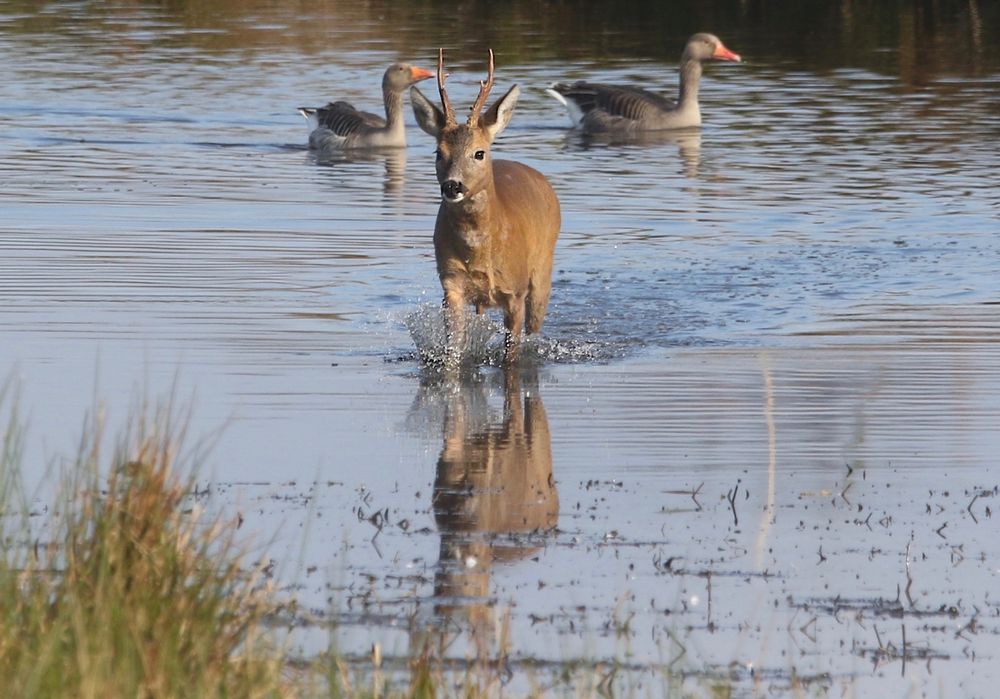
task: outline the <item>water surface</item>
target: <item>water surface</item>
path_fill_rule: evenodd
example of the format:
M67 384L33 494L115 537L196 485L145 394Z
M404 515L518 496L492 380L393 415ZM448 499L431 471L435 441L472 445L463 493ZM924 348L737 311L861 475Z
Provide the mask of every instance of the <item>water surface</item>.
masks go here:
M749 695L788 688L794 674L817 692L989 696L998 656L996 506L1000 365L998 304L1000 84L996 7L979 3L895 4L892 12L843 4L773 15L734 3L710 2L668 10L641 3L639 14L516 3L500 16L473 2L455 19L450 5L420 4L389 20L385 4L298 10L269 4L13 3L0 11L0 300L0 371L17 381L29 423L28 480L41 481L46 465L72 454L84 411L100 400L114 429L137 392L191 399L195 434L222 434L205 470L220 508L239 511L264 541L279 529L276 563L317 624L301 636L304 653L326 645L326 622L335 621L343 651L363 655L375 640L390 654L405 653L414 624L434 623L459 638L447 651L464 658L473 632L509 624L517 682L555 662L620 663L654 686L668 673L697 689L717 677ZM437 204L432 141L410 123L408 148L396 154L323 160L308 152L298 107L343 98L376 110L378 75L399 57L431 67L439 44L448 47L453 101L473 101L487 45L497 49L497 86L522 85L516 116L493 150L543 170L560 194L564 218L545 337L526 366L508 375L490 366L455 383L420 368L407 322L432 323L440 295L430 242ZM705 69L702 129L622 142L581 139L542 88L554 80L589 78L675 91L675 63L685 36L709 28L748 60Z

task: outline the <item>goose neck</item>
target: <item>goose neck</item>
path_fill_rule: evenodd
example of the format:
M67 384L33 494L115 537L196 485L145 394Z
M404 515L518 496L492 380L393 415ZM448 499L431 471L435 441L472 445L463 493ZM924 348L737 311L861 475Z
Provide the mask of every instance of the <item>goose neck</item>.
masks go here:
M702 75L702 66L700 61L693 58L684 57L680 69L680 75L678 105L680 107L692 104L697 104L701 77Z
M402 93L384 89L383 94L386 116L386 128L391 132L402 131L404 127L404 101Z

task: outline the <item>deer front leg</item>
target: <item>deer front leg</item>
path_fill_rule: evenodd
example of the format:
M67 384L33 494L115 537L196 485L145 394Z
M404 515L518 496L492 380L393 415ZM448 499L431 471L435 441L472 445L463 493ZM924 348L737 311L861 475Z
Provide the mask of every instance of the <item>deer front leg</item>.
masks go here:
M508 300L505 311L504 318L506 329L504 363L508 365L518 360L520 350L520 342L524 324L525 314L525 296L513 296Z
M446 342L444 360L446 366L454 367L460 364L465 341L465 299L463 289L457 284L443 281L444 295L443 304L445 316Z

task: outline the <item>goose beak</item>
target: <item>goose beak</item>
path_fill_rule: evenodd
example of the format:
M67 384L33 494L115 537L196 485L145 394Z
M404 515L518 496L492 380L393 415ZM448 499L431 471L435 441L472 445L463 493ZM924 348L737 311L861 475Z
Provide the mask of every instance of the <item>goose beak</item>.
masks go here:
M411 67L410 74L411 81L415 83L429 78L434 77L435 73L418 67Z
M723 44L719 43L715 51L712 56L713 59L738 62L741 62L741 57L724 46Z

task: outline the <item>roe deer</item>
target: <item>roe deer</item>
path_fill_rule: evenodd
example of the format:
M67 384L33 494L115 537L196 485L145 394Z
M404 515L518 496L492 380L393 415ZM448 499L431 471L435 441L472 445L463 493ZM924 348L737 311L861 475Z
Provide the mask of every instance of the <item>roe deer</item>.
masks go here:
M540 331L549 301L554 248L561 224L558 198L543 174L519 162L491 159L490 144L509 123L520 91L516 85L481 115L494 81L494 56L490 49L487 81L480 83L480 91L466 124L458 124L446 91L442 48L439 52L437 77L442 109L430 101L415 87L411 88L411 101L419 127L437 139L436 170L442 196L435 227L434 240L437 270L444 293L448 334L447 360L458 361L463 343L463 317L466 305L472 303L480 315L489 307L502 307L506 329L505 362L516 360L521 332L526 327L528 334Z

